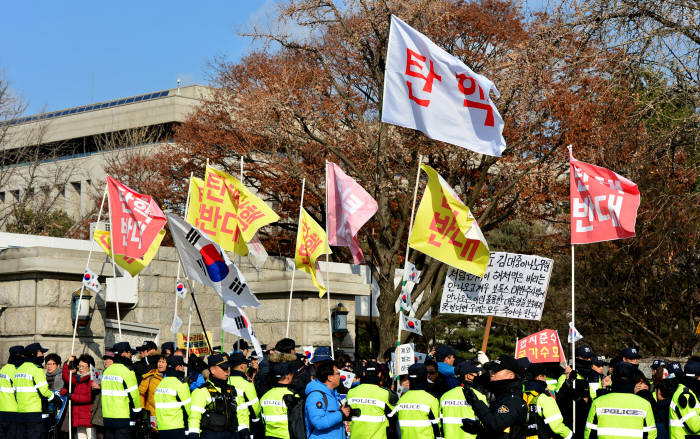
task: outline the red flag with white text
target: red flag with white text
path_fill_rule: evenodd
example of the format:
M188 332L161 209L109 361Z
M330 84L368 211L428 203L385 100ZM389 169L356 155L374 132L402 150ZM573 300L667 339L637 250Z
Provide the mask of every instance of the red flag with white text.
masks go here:
M166 217L155 201L150 196L138 193L108 175L107 179L109 200L110 226L114 254L139 259L146 253L155 239L166 223Z
M571 218L571 244L582 244L626 238L635 236L635 227L637 212L640 202L640 193L636 184L611 170L576 160L569 148L570 160L570 196Z

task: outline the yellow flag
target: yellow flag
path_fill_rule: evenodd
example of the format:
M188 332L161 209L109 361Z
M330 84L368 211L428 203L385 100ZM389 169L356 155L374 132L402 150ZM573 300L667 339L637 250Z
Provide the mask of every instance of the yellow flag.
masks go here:
M321 255L326 254L327 248L330 255L332 252L327 244L327 236L323 228L315 222L311 216L303 208L302 211L296 242L295 261L296 267L306 272L311 276L313 284L319 289L319 296L323 297L327 289L319 283L316 276L316 261Z
M422 164L421 168L429 176L429 181L416 214L414 224L409 239L409 246L449 265L480 277L484 275L490 256L488 245L474 217L447 182L430 166Z
M208 191L204 180L191 176L189 192L189 204L185 219L188 223L197 227L208 235L225 250L232 251L242 256L247 256L248 249L238 228L235 210L231 205L229 197L220 197L215 190Z
M165 229L162 229L156 237L147 251L141 259L137 259L117 254L113 261L120 267L123 268L133 276L135 276L148 265L155 255L165 235ZM95 229L93 238L104 251L111 257L111 239L110 232L98 229Z

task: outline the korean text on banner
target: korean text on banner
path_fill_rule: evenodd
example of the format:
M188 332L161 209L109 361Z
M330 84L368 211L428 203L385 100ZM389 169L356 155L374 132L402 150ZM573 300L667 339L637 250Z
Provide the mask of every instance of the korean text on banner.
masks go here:
M126 270L131 276L135 276L145 268L151 261L155 255L166 233L163 228L155 238L147 252L140 258L133 258L117 254L114 258L114 262L120 267ZM100 247L108 256L112 257L111 250L111 242L110 233L107 231L95 229L93 237Z
M240 180L224 172L207 165L205 177L205 198L225 207L222 220L232 234L237 226L245 242L251 241L258 229L268 224L278 221L279 217L264 201L250 192Z
M439 313L492 316L533 320L540 320L545 302L547 290L553 264L553 260L532 255L525 255L501 252L492 252L486 272L482 278L452 268L448 270L444 284Z
M636 184L622 176L610 170L576 160L569 148L570 160L570 192L571 214L571 244L582 244L626 238L635 236L635 227L637 212L640 202L640 193Z
M247 256L248 249L243 239L235 220L235 213L232 207L221 202L222 198L214 195L206 189L205 181L191 176L189 190L189 205L186 214L186 221L200 229L225 250L234 252L242 256Z
M239 337L247 339L252 343L259 358L262 358L263 354L261 346L252 327L250 320L241 308L237 306L232 306L226 305L221 326L223 330Z
M187 335L180 333L177 334L177 345L179 349L185 349L189 346L190 354L198 355L208 355L212 353L208 346L206 337L208 337L209 341L212 342L211 334L208 330L205 337L204 332L190 334L189 343L188 342Z
M260 303L250 289L243 275L238 268L218 245L211 241L209 237L194 226L185 222L182 218L172 214L168 214L168 221L173 240L178 251L183 269L187 277L204 285L212 287L219 295L224 303L231 305L254 307L259 307Z
M327 245L326 244L327 237L325 232L304 209L302 209L296 242L295 263L295 267L310 274L313 283L319 290L320 298L325 294L326 288L320 284L317 278L317 270L316 263L318 258L322 255L326 254ZM328 247L329 254L332 253Z
M475 219L472 215L468 207L464 205L450 185L430 166L422 164L421 167L429 177L428 183L416 214L415 222L409 238L409 246L451 266L478 276L483 276L489 260L489 251L488 246Z
M328 161L326 173L327 177L326 185L327 191L327 232L330 245L343 246L349 247L353 255L354 264L359 264L365 259L357 240L358 231L376 212L378 207L376 201L353 179L346 175L340 167L334 163Z
M107 181L109 200L110 223L113 240L113 247L115 254L122 255L132 258L142 258L166 223L166 217L152 197L138 193L108 176Z
M398 375L403 375L408 373L408 369L411 365L415 364L415 360L414 349L413 344L403 344L398 346L396 350L398 354L396 358L397 366L397 371Z
M561 344L556 330L546 329L517 340L515 359L526 357L533 363L554 362L566 362L564 354L561 350Z
M500 157L506 145L503 135L504 121L489 96L492 90L497 98L500 94L491 80L474 72L459 59L451 55L420 33L392 14L388 47L383 96L382 122L420 130L430 138L450 143L479 153Z

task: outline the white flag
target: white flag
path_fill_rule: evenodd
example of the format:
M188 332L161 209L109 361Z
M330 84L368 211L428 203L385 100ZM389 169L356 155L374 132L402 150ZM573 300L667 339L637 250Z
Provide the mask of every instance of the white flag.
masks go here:
M181 218L175 215L167 214L168 221L175 245L178 251L183 269L187 277L213 288L227 305L245 306L257 308L261 305L251 291L243 275L238 268L228 257L219 246L212 241L210 237L194 226L187 223Z
M502 133L504 125L503 119L489 97L492 90L497 98L499 93L492 81L474 72L460 60L439 47L424 35L414 29L392 14L385 73L382 115L382 122L420 130L430 138L450 143L479 153L499 157L506 146Z
M403 281L410 281L416 284L420 283L420 276L421 272L417 270L413 263L407 261L405 265L403 277Z
M583 337L579 332L578 332L574 326L573 322L569 322L569 326L568 341L570 343L574 343L584 338Z
M93 292L98 294L102 292L102 286L98 280L98 275L89 269L86 269L83 278L83 285L88 289Z
M170 332L174 334L177 334L179 330L183 323L182 319L176 314L175 314L170 328Z
M424 353L414 352L415 362L416 363L424 363L427 356L428 355Z
M412 332L419 335L422 335L421 324L421 320L413 318L401 313L400 319L401 328L402 330Z
M400 309L406 312L410 312L412 307L411 293L414 285L412 282L403 281L402 289L395 303L395 312L399 312Z
M185 299L187 293L187 289L183 281L178 280L176 283L175 290L177 297L181 299Z
M258 270L264 265L268 257L268 254L256 234L251 241L247 243L248 253L247 257L250 263Z
M222 330L223 330L237 336L248 340L252 343L259 358L263 358L263 354L261 346L256 336L249 319L240 307L226 305L224 316L222 320Z

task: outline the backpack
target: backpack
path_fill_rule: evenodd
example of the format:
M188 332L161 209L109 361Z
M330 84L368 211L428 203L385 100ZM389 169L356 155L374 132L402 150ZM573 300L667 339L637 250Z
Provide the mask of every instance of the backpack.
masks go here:
M290 435L290 439L308 439L313 431L313 426L307 436L306 430L305 417L305 402L309 395L305 395L304 397L295 400L295 404L288 408L287 416L288 420L288 427ZM328 400L326 394L318 390L315 390L309 393L319 392L322 395L325 407L328 407Z
M526 404L527 411L526 420L526 433L525 435L526 439L547 439L551 436L548 435L548 427L544 422L543 418L539 414L537 402L539 398L542 394L535 391L528 391L523 393L523 398Z

